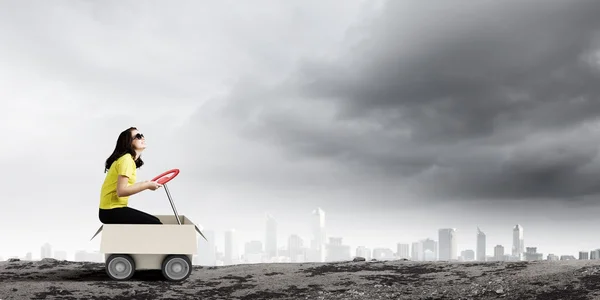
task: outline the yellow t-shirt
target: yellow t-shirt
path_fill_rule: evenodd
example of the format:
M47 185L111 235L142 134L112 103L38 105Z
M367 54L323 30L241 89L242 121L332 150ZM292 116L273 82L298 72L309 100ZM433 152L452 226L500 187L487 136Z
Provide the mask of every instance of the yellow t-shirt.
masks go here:
M129 196L125 197L118 197L116 192L118 177L121 175L128 177L128 185L133 185L136 180L136 164L131 154L125 154L112 163L108 171L101 189L100 205L98 206L102 209L109 209L122 207L126 207L128 204L128 200Z

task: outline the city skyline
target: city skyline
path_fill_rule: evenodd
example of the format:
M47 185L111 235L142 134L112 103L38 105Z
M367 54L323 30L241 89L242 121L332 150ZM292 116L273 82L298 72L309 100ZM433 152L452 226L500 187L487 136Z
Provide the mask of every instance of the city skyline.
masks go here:
M458 245L473 244L462 239L470 240L465 234L460 239L457 234L460 230L456 228L439 228L436 235L424 236L415 240L399 240L392 246L388 243L372 244L360 243L348 244L344 236L329 236L325 235L324 244L328 244L331 239L341 239L343 245L356 249L363 247L371 250L376 249L390 249L395 252L399 244L407 245L408 253L415 251L413 243L431 239L436 245L435 255L440 260L453 260L460 256L466 251L472 251L476 261L478 258L478 241L483 235L486 253L485 257L494 257L497 246L502 246L505 254L513 256L521 254L520 260L524 257L527 248L536 248L542 255L577 256L581 251L588 252L600 248L600 245L589 249L582 249L572 250L576 247L570 247L571 251L564 252L547 250L535 244L528 244L521 224L512 225L511 243L494 242L495 240L487 235L480 225L476 227L476 234L472 237L475 241L475 247L459 247ZM240 257L244 250L245 244L259 242L262 250L267 257L277 256L277 252L281 250L289 250L287 246L290 238L295 237L301 241L304 247L311 248L314 238L314 224L316 216L326 233L327 213L318 207L311 212L309 222L312 230L308 235L295 232L283 232L278 234L278 220L271 214L265 212L265 230L263 239L249 238L243 238L243 232L235 228L230 228L220 232L202 229L209 234L209 244L216 246L216 251L222 253L225 257L230 256ZM199 255L209 253L204 248L206 241L199 240ZM78 252L87 251L80 249L67 249L65 253L73 253L69 256L76 256ZM3 253L0 247L0 258L19 257L19 255ZM235 246L232 253L227 252L232 250L227 246L233 242ZM220 235L224 237L220 242L216 237ZM323 253L321 260L323 260L327 253ZM225 261L226 264L231 264L231 261ZM275 235L276 241L271 240ZM521 250L516 252L516 247Z

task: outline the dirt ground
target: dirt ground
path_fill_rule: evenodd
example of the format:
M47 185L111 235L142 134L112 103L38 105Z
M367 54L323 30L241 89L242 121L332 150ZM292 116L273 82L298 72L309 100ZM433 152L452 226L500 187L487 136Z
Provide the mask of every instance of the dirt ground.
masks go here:
M105 273L104 264L61 261L46 259L40 261L24 261L0 262L0 300L23 299L221 299L523 299L553 300L558 299L600 299L600 260L543 261L527 262L455 262L370 261L330 263L287 263L240 265L212 267L195 266L189 279L179 283L171 283L164 280L160 271L139 271L131 280L124 282L111 281Z

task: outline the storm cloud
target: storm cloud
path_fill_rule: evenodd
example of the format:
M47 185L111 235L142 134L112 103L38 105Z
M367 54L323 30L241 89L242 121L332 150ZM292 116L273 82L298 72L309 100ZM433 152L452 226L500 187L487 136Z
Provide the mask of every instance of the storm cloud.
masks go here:
M250 77L240 80L225 98L214 99L218 119L247 140L275 146L294 159L335 163L335 170L370 182L382 182L413 193L447 199L574 199L600 193L597 139L600 135L597 121L600 111L600 18L600 4L596 1L440 1L434 2L388 1L377 15L356 24L346 35L346 52L328 56L306 56L299 60L294 72L275 84ZM208 124L201 111L191 119L192 124Z

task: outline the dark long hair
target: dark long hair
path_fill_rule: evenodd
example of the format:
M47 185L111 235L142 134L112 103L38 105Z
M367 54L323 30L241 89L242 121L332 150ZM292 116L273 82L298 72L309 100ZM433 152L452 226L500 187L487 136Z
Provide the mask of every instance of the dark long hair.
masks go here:
M113 162L122 156L128 153L135 159L136 153L132 146L133 139L131 135L131 130L137 130L137 127L131 127L121 132L116 142L115 148L112 154L108 158L105 163L105 168L104 172L106 173L111 166ZM140 156L135 162L136 164L136 168L140 168L144 163Z

